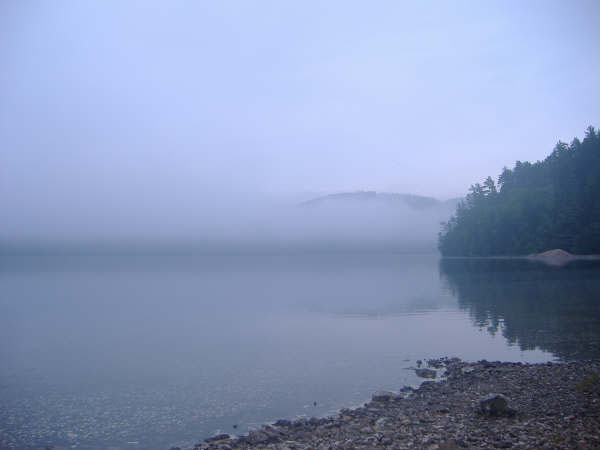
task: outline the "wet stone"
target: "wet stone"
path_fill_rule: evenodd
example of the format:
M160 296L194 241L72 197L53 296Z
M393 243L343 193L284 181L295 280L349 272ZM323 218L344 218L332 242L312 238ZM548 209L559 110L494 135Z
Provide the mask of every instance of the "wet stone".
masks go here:
M394 395L394 393L387 391L378 391L373 394L372 399L375 402L386 402L390 400Z
M206 439L205 438L205 442L214 442L223 440L231 438L229 434L220 434Z
M281 427L288 427L292 426L292 422L290 420L280 419L281 420L277 420L274 424L274 426Z
M417 376L424 378L434 379L437 375L437 373L435 370L426 368L419 368L414 370Z

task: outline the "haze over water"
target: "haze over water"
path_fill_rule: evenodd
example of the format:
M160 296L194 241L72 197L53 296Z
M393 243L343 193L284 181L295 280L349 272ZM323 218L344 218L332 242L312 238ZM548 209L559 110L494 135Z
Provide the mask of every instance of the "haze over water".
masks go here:
M600 310L594 301L600 293L600 268L595 264L557 269L530 263L497 261L494 267L472 260L450 260L440 263L437 254L352 253L244 254L173 254L139 255L12 256L1 258L0 337L0 414L2 446L41 447L48 445L76 445L82 448L167 448L174 444L191 445L216 432L241 433L254 426L281 418L322 415L366 401L375 389L399 390L403 385L419 383L412 369L418 359L453 355L468 360L486 359L537 362L599 355Z

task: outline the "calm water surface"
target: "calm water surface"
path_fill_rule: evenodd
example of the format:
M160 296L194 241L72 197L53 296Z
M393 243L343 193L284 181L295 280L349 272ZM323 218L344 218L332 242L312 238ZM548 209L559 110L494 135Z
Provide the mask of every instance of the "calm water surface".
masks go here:
M409 368L418 359L451 355L466 359L508 360L534 362L600 356L600 265L591 263L552 268L524 261L442 260L436 255L363 254L336 254L257 255L67 256L3 255L0 259L0 448L34 448L49 445L80 448L165 449L173 445L190 446L216 432L241 433L274 419L324 415L366 401L374 390L394 390L420 382Z

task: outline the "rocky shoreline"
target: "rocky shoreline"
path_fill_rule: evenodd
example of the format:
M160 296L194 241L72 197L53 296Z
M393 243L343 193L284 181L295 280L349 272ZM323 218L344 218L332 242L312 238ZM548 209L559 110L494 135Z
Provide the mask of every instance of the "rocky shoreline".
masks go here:
M427 366L441 376L441 381L425 381L417 390L406 386L397 393L385 392L375 393L371 401L356 409L343 409L337 416L294 420L281 420L241 437L215 436L194 447L198 449L356 449L378 448L383 449L425 448L430 449L482 448L600 448L600 361L583 361L563 363L530 364L481 361L474 363L445 358L427 361Z

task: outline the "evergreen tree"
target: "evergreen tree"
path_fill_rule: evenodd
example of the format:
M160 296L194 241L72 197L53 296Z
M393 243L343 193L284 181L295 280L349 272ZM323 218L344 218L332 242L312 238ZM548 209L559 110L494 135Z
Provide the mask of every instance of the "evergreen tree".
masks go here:
M600 253L600 132L589 126L582 142L577 138L569 145L560 141L546 160L533 163L517 161L513 170L504 167L498 179L498 185L489 175L482 184L476 183L471 186L465 200L459 204L455 213L442 227L439 237L439 249L444 256L481 256L527 254L558 248L577 253Z

